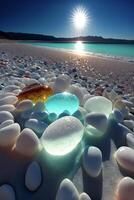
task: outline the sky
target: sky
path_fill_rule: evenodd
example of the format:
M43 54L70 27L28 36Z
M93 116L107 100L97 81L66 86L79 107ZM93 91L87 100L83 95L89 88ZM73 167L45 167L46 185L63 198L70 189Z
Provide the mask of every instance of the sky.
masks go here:
M95 35L104 37L109 38L119 38L134 39L134 0L73 0L0 0L0 30L4 31L13 32L17 32L36 33L48 35L53 35L57 37L72 37L80 35ZM71 20L74 11L79 7L85 8L88 13L88 24L79 34Z

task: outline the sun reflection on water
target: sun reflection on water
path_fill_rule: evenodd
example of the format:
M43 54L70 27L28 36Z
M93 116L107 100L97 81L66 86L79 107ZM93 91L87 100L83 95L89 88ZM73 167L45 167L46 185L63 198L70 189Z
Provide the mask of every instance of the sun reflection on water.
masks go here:
M83 52L84 50L84 45L82 41L77 41L75 44L75 50L78 52Z

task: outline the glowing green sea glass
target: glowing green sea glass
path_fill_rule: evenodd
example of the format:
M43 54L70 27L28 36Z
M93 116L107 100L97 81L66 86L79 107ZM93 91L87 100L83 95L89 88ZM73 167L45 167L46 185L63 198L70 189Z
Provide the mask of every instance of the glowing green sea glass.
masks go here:
M85 109L89 112L96 112L105 114L108 118L109 116L112 111L112 102L106 98L102 96L96 96L94 97L93 97L87 100L84 106Z
M50 113L54 113L58 115L56 116L58 116L65 111L68 111L71 115L78 110L79 105L79 101L77 97L73 94L68 93L66 92L62 92L64 93L59 93L49 97L47 101L45 103L45 107L49 114Z

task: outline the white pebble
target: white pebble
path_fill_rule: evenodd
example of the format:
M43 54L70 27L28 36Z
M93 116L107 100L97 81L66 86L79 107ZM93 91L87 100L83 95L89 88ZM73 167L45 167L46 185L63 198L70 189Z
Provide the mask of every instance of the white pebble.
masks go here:
M28 167L27 172L26 170L25 180L25 184L27 188L31 191L36 191L39 187L40 186L42 177L41 176L41 170L39 164L35 161L33 161Z

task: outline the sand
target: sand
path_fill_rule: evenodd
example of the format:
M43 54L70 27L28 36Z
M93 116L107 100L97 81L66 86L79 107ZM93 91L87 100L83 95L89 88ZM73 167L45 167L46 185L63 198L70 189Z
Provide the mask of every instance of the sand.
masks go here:
M12 43L0 43L0 51L7 51L14 55L24 56L25 55L32 56L45 59L51 64L53 61L60 64L62 63L63 64L67 62L70 67L74 66L84 75L92 77L96 79L100 79L108 81L109 83L113 83L123 85L124 89L124 91L128 93L130 92L134 92L134 63L128 62L123 60L119 60L111 58L104 57L100 57L93 55L85 55L83 54L66 51L62 51L60 50L41 47L36 47L31 45L27 45Z

